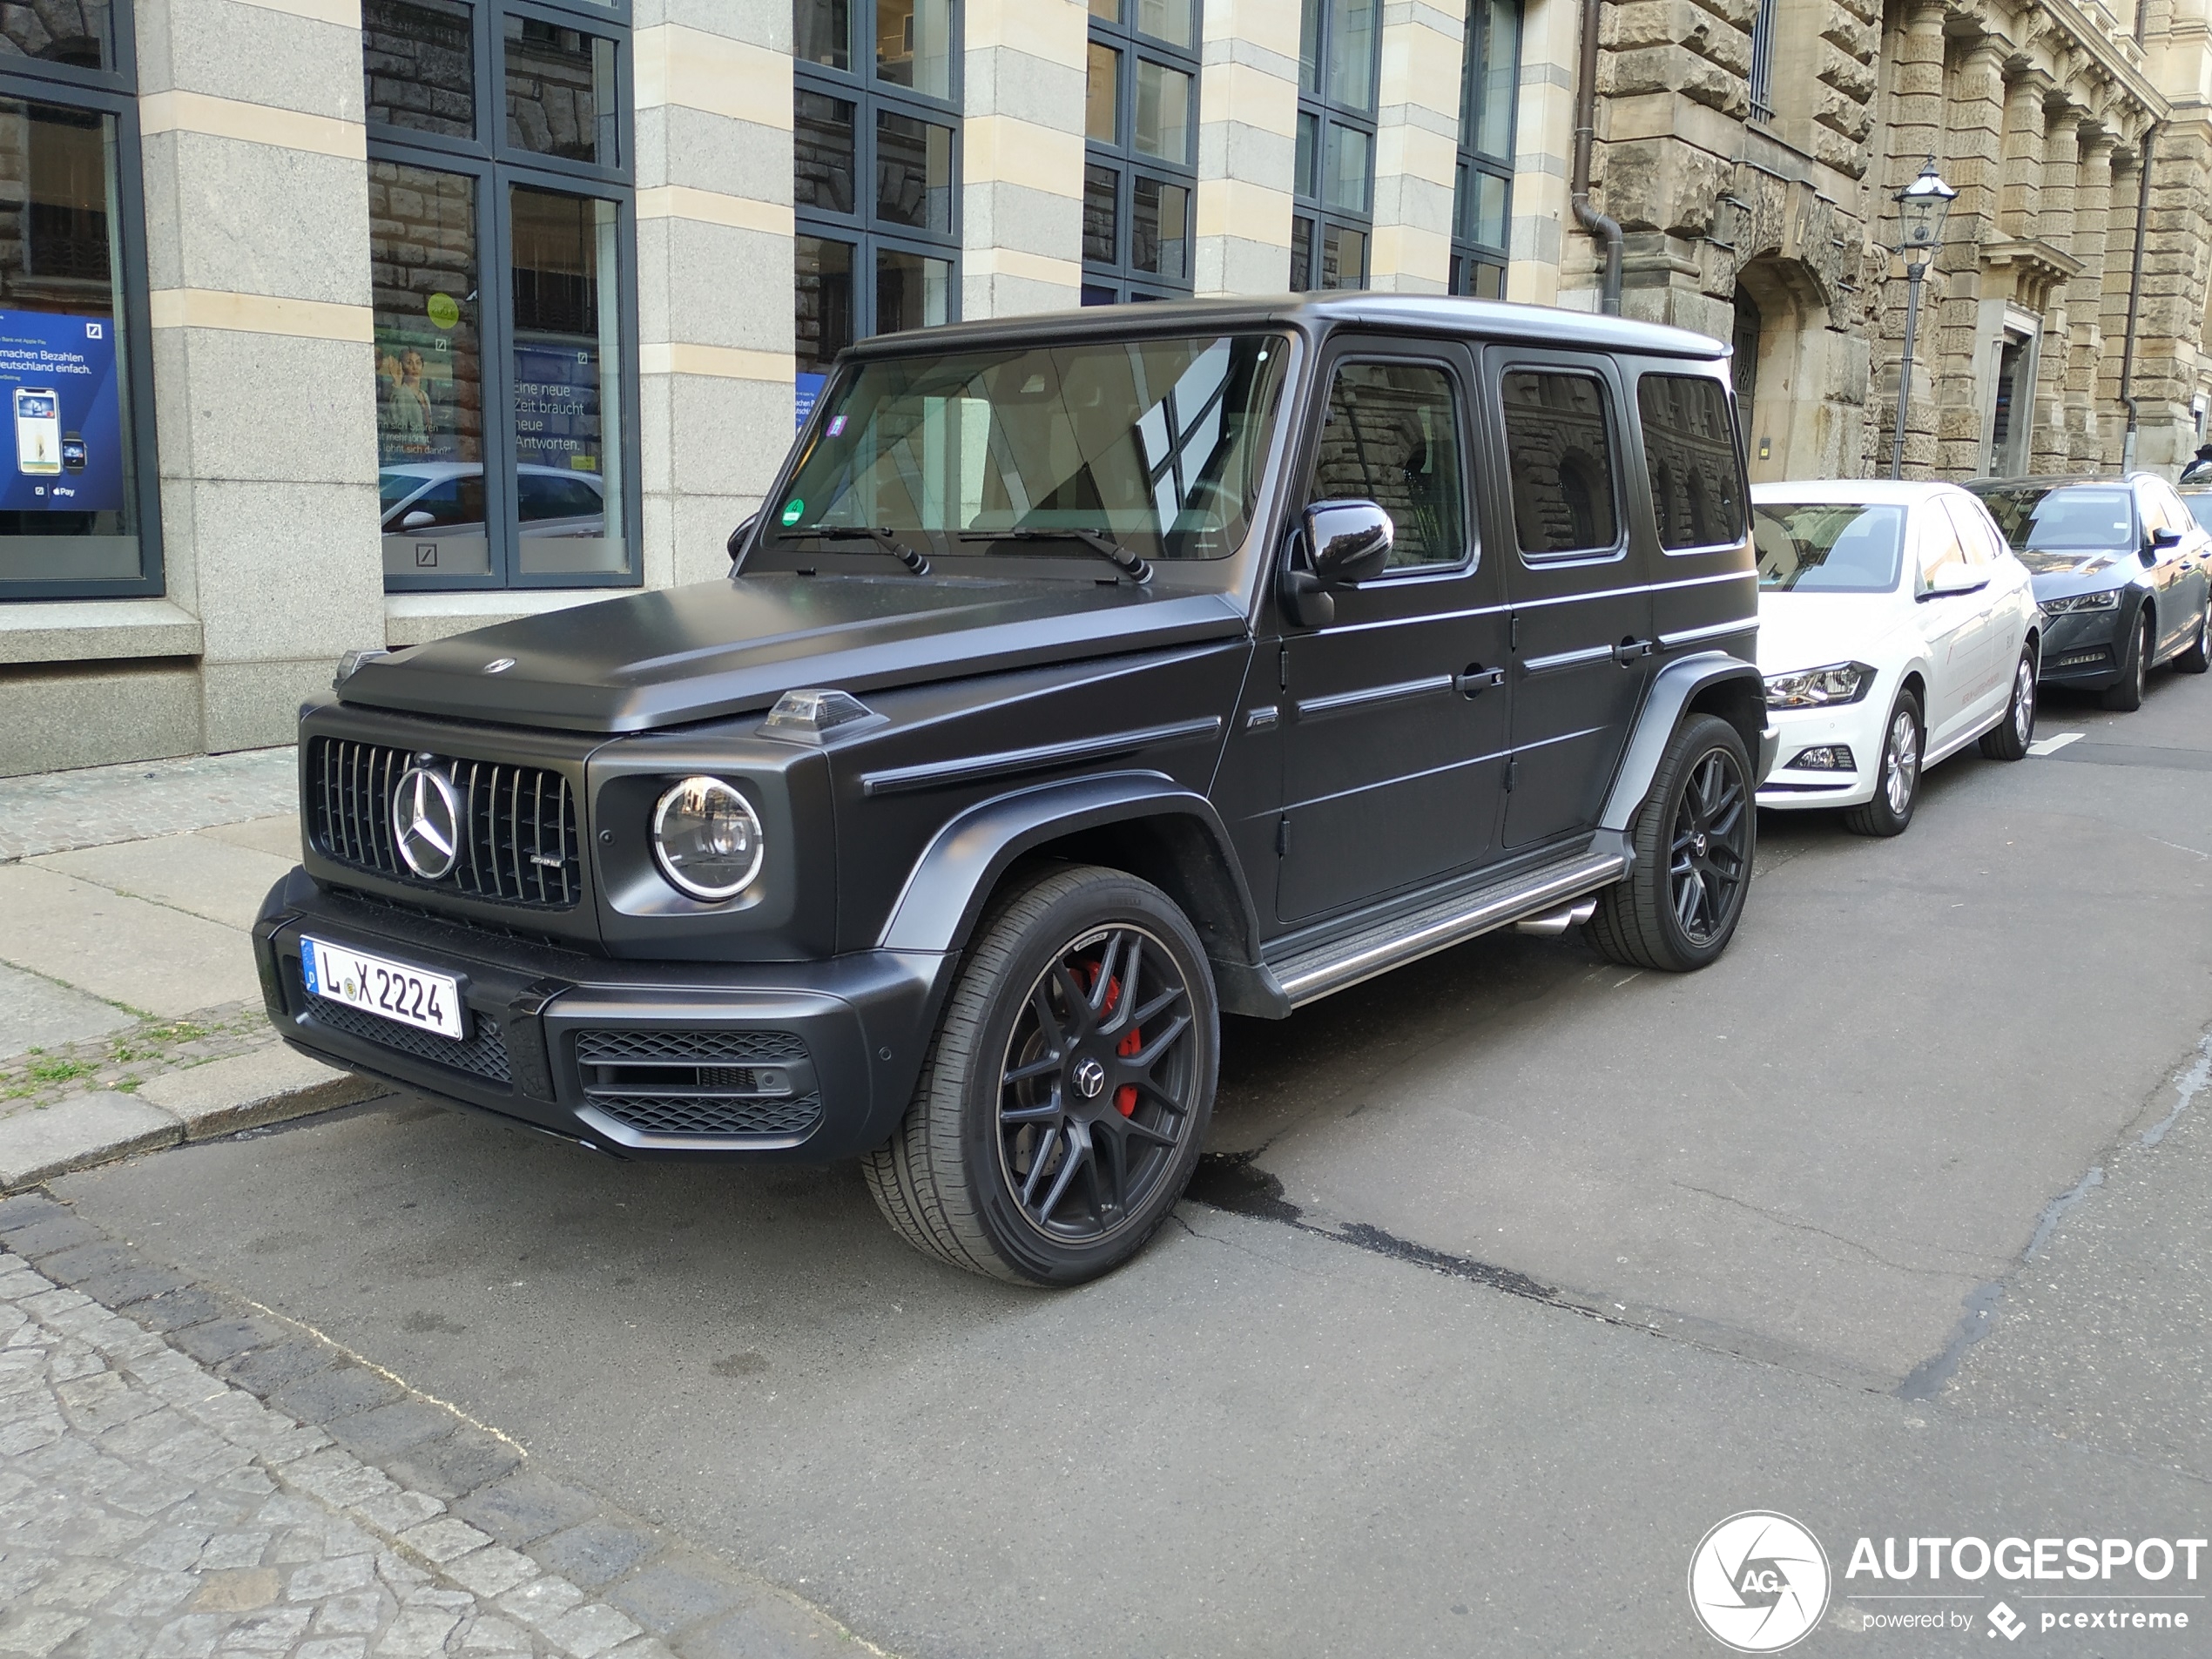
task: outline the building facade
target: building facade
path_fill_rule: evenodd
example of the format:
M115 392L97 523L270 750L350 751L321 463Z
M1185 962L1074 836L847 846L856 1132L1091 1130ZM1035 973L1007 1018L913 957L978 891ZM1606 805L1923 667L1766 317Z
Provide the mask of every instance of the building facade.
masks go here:
M1931 157L1959 192L1925 295L1904 460L1913 475L2177 464L2199 441L2212 368L2202 349L2212 232L2212 65L2202 0L1892 4L1877 0L0 0L0 379L16 419L17 467L0 482L0 775L279 743L344 650L404 644L629 590L712 578L838 351L855 338L941 320L1178 297L1347 286L1621 309L1732 339L1753 477L1855 475L1888 468L1905 303L1892 196Z

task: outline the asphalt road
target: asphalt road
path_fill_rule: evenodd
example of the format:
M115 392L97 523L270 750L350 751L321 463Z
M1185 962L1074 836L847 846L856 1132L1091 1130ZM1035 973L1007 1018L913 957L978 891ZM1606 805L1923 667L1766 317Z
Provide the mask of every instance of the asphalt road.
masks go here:
M1692 1547L1723 1516L1773 1507L1811 1527L1839 1577L1811 1652L1990 1652L1983 1615L2001 1592L2031 1623L2024 1645L2084 1654L2212 1653L2212 1602L2175 1600L2191 1630L2072 1635L2038 1626L2075 1582L1946 1584L1966 1627L1951 1635L1863 1629L1884 1586L1840 1575L1859 1535L2201 1537L2212 1531L2212 1399L2205 1283L2212 1247L2212 679L2161 675L2136 715L2055 700L2038 730L2080 739L2012 766L1964 755L1935 772L1905 838L1862 841L1827 817L1769 818L1743 930L1720 965L1686 979L1608 968L1575 941L1493 936L1270 1026L1239 1022L1227 1035L1214 1157L1177 1220L1130 1269L1078 1293L1024 1294L935 1269L891 1238L850 1170L733 1172L617 1164L407 1099L71 1177L59 1190L92 1222L311 1325L520 1440L547 1467L798 1591L887 1649L914 1656L1712 1654L1683 1588ZM2204 1579L2112 1587L2202 1597Z

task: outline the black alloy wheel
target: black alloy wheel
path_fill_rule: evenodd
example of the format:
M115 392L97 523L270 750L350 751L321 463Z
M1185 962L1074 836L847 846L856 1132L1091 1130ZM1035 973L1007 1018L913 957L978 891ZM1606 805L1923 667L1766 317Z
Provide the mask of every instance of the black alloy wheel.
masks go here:
M2101 706L2113 711L2133 711L2140 709L2147 696L2148 675L2155 645L2152 617L2147 609L2139 613L2129 645L2123 651L2119 683L2101 693Z
M1180 1197L1202 1150L1212 1104L1218 1052L1218 1009L1210 965L1190 922L1159 889L1123 872L1087 866L1048 866L1028 871L1001 893L969 946L906 1117L888 1144L866 1160L867 1182L887 1220L914 1246L970 1271L1032 1285L1076 1285L1110 1271L1140 1250Z
M1635 860L1628 875L1602 892L1588 932L1591 942L1612 961L1672 971L1687 971L1705 966L1724 949L1740 919L1754 860L1757 821L1751 766L1742 737L1729 722L1711 715L1693 715L1683 724L1662 759L1633 833Z
M2025 645L2016 665L2010 703L1999 724L1981 737L1979 745L1985 757L2014 762L2026 757L2033 737L2037 708L2038 652L2033 641Z

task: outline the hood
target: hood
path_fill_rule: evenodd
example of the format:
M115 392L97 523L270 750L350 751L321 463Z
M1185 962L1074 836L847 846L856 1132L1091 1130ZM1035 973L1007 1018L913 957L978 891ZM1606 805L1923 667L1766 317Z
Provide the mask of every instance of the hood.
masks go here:
M2126 550L2104 549L2087 550L2014 550L2015 557L2033 575L2039 577L2047 575L2091 575L2103 572L2128 556Z
M342 685L344 703L464 718L610 734L650 730L768 707L785 690L817 685L852 691L1232 637L1244 631L1244 612L1231 597L1067 580L763 574L633 595L491 626L368 661ZM513 664L494 675L487 666L504 658Z
M1852 593L1768 591L1760 593L1757 661L1764 676L1853 660L1869 660L1899 619L1901 601L1896 593Z

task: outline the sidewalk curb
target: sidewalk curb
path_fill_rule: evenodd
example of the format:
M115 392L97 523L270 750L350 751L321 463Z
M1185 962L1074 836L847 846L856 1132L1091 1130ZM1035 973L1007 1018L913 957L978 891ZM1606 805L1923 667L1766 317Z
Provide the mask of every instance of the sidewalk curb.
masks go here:
M51 1105L0 1118L0 1194L23 1191L58 1176L152 1150L215 1138L249 1129L312 1116L370 1097L388 1087L374 1080L334 1070L280 1046L212 1062L157 1077L134 1094L106 1091L69 1096Z

